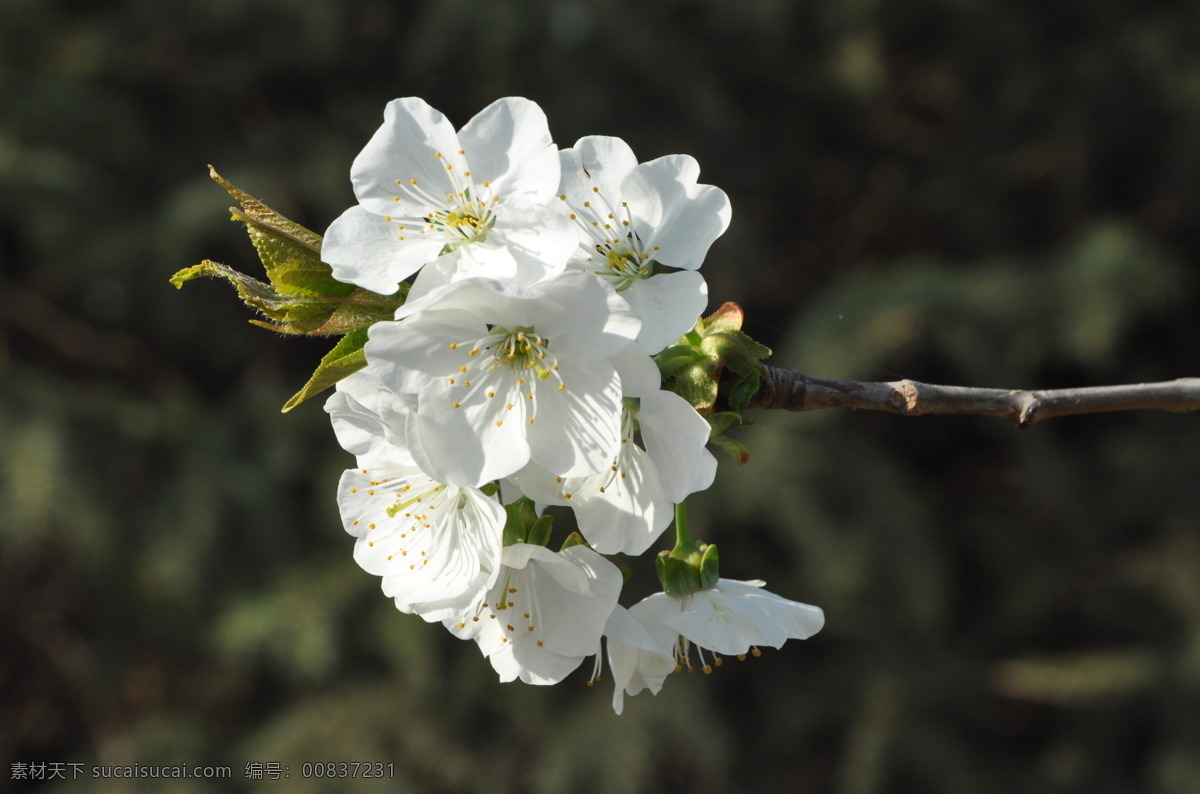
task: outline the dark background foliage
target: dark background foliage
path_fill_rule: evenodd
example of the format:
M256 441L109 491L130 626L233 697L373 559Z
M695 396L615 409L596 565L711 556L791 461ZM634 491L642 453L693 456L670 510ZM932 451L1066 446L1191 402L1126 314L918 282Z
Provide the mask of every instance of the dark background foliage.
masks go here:
M255 273L256 261L205 164L317 232L353 201L347 169L392 97L419 94L460 124L494 98L517 93L542 103L560 146L592 133L624 136L643 159L687 151L732 199L735 220L704 265L714 302L741 302L752 334L777 350L773 362L821 375L1042 388L1177 378L1199 370L1200 7L1193 2L945 0L550 2L546 0L208 0L204 2L7 0L0 7L0 755L6 780L15 762L229 764L239 780L248 760L291 765L290 790L330 791L361 784L299 779L303 761L394 761L397 788L414 791L1190 792L1200 785L1200 496L1196 483L1197 418L1153 413L1060 419L1020 433L991 418L919 418L844 412L756 416L763 426L740 432L754 459L741 469L723 460L716 487L693 500L697 535L721 543L724 576L767 579L774 592L825 607L828 626L817 637L705 675L674 675L658 697L638 696L615 718L607 680L588 690L584 671L553 689L499 684L474 647L393 608L354 563L334 505L334 481L351 459L337 448L318 402L278 414L329 344L274 336L251 326L226 285L205 281L177 294L166 278L206 257ZM139 790L81 777L63 790ZM208 791L232 786L185 780L155 790Z

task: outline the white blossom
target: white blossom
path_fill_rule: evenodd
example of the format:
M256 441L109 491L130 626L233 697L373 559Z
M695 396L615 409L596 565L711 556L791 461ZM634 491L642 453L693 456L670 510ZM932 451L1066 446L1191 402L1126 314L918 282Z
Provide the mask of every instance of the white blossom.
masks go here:
M430 622L461 611L492 586L499 571L505 513L498 501L473 488L460 488L435 481L418 468L400 440L410 413L399 396L383 388L369 368L344 379L326 405L341 443L357 457L360 468L344 471L338 487L338 504L345 530L356 539L353 558L367 572L381 577L382 588L401 611L419 614Z
M529 285L562 270L576 243L570 224L548 205L559 182L560 168L544 114L536 104L524 98L501 98L480 112L457 133L445 116L420 98L395 99L385 107L384 122L352 164L351 179L358 202L333 222L325 234L321 253L336 278L384 295L397 291L399 283L423 268L410 294L415 296L460 278L483 275Z
M671 523L674 505L692 493L709 488L715 476L717 462L705 447L711 428L688 402L675 393L658 389L658 371L649 357L631 351L615 359L626 397L622 411L621 443L608 468L593 476L564 478L554 475L532 464L512 477L531 499L548 504L569 505L574 510L581 533L597 551L607 554L622 553L636 555L645 552ZM639 372L646 365L651 371L652 381Z
M519 678L529 684L554 684L561 680L597 649L607 620L615 608L622 584L621 571L598 554L580 544L556 553L544 547L530 544L514 544L504 549L502 569L494 587L473 607L456 617L445 620L445 625L460 638L475 640L503 682Z
M365 350L368 364L388 387L416 397L416 415L408 430L409 446L427 473L440 481L471 487L512 474L531 461L560 476L582 476L608 468L621 439L621 381L609 358L630 344L640 325L625 302L601 281L581 273L567 273L531 289L475 278L442 287L422 299L399 307L396 321L372 325Z
M698 184L699 165L688 155L670 155L639 164L630 147L618 137L588 136L560 153L562 168L560 195L567 215L579 231L579 251L569 266L593 272L607 280L627 298L644 323L636 344L640 352L656 353L690 330L707 305L707 285L697 271L713 241L727 229L731 213L727 195L716 187Z
M668 674L682 666L692 667L690 644L697 645L700 666L708 673L712 669L703 651L740 657L763 646L779 648L789 639L805 639L817 633L825 623L821 608L788 600L762 589L764 582L720 579L714 587L682 596L657 593L634 605L629 611L655 640L656 648L650 649L630 642L627 635L619 638L609 637L608 652L615 683L614 708L618 714L622 711L624 694L635 695L644 688L656 695ZM713 663L720 664L719 655Z

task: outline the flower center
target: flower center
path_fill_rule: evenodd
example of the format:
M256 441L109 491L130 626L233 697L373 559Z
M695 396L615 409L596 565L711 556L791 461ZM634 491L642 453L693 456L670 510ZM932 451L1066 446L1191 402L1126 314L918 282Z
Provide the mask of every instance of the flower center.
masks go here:
M496 221L493 209L501 198L492 191L489 181L477 185L467 170L464 151L459 150L456 157L445 157L439 152L434 154L434 158L444 165L451 187L439 196L430 191L416 178L395 179L394 202L411 201L424 208L420 217L425 226L417 231L418 235L434 234L446 239L442 254L451 252L465 244L484 240ZM384 219L397 225L398 230L404 232L407 228L402 219L388 216ZM407 232L398 236L399 241L406 239Z
M495 222L495 216L478 202L467 202L451 209L435 211L422 219L428 224L429 230L442 234L448 239L442 253L448 253L467 243L484 240Z
M525 572L508 569L494 588L475 609L470 622L478 622L482 620L495 621L501 632L501 644L521 642L525 638L533 638L539 647L543 644L539 629L540 609L538 601L534 595L531 581ZM461 629L468 625L466 619L458 624Z
M553 364L546 366L546 360L550 341L537 334L534 328L519 326L512 330L496 326L492 330L492 342L488 345L488 349L497 365L508 367L511 373L517 374L533 369L539 380L544 380L550 376L552 369L558 369Z
M473 342L450 343L450 350L464 350L466 361L458 367L458 372L447 379L450 386L463 388L464 392L454 394L451 404L455 409L472 402L481 402L480 394L490 400L498 397L506 412L519 408L516 413L533 425L537 413L536 397L539 381L552 381L542 389L553 387L558 391L566 391L555 356L550 351L551 342L537 333L533 327L519 326L511 329L494 325L485 336ZM493 420L498 427L503 425L505 414L500 414L501 418Z
M633 217L626 201L612 202L602 192L598 186L593 186L591 196L580 204L572 204L569 217L583 233L582 239L591 241L581 244L584 257L594 273L607 279L618 292L626 290L639 279L651 277L655 271L653 253L659 250L658 245L647 250L636 230L632 228ZM563 194L560 199L567 202L567 197Z

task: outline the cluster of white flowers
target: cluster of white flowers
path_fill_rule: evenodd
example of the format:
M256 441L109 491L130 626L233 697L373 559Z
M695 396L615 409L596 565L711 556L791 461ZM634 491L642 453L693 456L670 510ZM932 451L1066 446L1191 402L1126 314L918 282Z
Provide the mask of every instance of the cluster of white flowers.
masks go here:
M326 406L339 441L359 464L341 477L338 500L346 530L357 539L354 557L402 611L442 623L458 637L473 639L502 679L547 685L561 680L600 648L604 636L616 686L614 706L620 713L624 694L660 688L667 673L690 662L689 643L732 656L814 634L824 623L821 610L764 592L760 582L727 581L686 595L657 594L626 610L617 604L624 576L604 555L645 553L671 523L675 505L713 482L717 462L705 448L710 426L684 398L662 386L653 356L691 329L707 304L707 287L698 270L710 246L728 227L731 206L722 190L698 183L698 164L688 155L671 155L640 164L624 141L592 135L559 152L540 107L520 97L495 101L458 130L422 99L404 97L388 104L382 125L353 163L352 180L358 203L332 222L321 252L337 279L386 295L410 282L406 301L391 320L370 326L365 368L340 382ZM532 537L514 536L503 504L519 497L572 509L585 542L554 552Z

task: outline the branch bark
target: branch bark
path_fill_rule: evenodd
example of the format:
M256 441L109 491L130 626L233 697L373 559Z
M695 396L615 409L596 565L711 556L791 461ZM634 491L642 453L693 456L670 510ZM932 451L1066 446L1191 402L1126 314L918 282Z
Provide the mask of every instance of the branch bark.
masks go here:
M909 380L886 382L847 381L816 377L801 372L766 366L760 388L748 406L797 412L842 407L882 411L908 416L931 414L954 415L987 415L1001 417L1018 427L1029 427L1041 420L1071 415L1131 410L1160 410L1179 413L1200 410L1200 378L1183 378L1167 382L1046 390L1017 390L938 385Z

